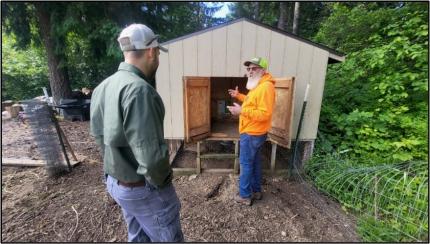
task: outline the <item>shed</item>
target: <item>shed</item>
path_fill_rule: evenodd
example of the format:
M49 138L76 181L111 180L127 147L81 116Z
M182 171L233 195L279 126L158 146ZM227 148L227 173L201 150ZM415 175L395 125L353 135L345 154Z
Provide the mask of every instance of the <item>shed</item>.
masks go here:
M219 100L219 96L228 96L227 90L239 84L239 89L245 94L246 72L244 62L253 57L265 57L268 61L268 70L274 77L293 80L291 94L292 103L290 131L288 131L289 139L295 138L306 88L308 84L310 85L308 102L299 139L311 142L311 147L316 139L327 65L344 61L344 55L334 50L295 35L246 18L242 18L168 41L161 44L169 49L168 53L160 52L160 64L156 75L157 89L163 100L166 110L164 124L165 139L174 140L184 140L187 136L186 94L187 90L186 83L188 79L197 79L197 84L203 84L203 80L209 80L210 85L208 89L212 97L209 102L211 108L209 114L211 119L226 116L222 108L230 102L227 98ZM194 117L204 116L208 113L205 109L193 108ZM209 101L194 99L194 103L206 103Z

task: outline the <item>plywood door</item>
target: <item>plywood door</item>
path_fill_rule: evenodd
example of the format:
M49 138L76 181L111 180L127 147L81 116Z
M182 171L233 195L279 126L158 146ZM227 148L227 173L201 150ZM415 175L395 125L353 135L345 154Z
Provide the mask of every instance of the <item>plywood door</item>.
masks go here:
M289 148L291 143L292 121L293 110L294 90L294 77L289 77L287 78L279 78L275 79L275 83L276 99L274 111L272 117L272 127L269 133L269 138L282 146Z
M189 142L205 138L210 135L210 81L209 77L198 77L184 76L184 85L185 129L185 138L187 142Z

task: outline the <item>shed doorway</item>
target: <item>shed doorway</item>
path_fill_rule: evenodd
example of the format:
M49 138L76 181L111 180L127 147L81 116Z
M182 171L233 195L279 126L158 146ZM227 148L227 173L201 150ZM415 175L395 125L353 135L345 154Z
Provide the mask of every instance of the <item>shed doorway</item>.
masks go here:
M238 101L228 94L228 89L233 89L237 86L239 91L244 94L247 94L246 85L247 77L211 77L183 76L184 88L184 107L185 129L185 138L186 142L193 142L202 140L209 137L228 140L235 140L239 139L238 126L239 117L232 116L226 107ZM276 100L272 118L272 127L269 133L269 139L274 142L289 149L291 140L291 134L290 136L292 122L294 90L294 77L285 77L283 78L275 78L275 84Z
M235 102L240 103L237 99L232 98L228 93L228 89L235 89L236 85L240 93L247 94L246 87L247 77L184 77L185 89L184 94L185 110L185 120L186 142L198 141L207 137L231 139L239 138L238 125L239 117L231 115L227 108Z

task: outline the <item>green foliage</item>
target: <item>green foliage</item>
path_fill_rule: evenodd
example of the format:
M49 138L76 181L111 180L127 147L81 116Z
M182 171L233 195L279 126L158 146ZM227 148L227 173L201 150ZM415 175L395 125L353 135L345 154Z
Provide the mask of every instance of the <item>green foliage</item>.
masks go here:
M229 5L230 13L226 18L229 20L245 17L249 19L253 19L276 28L277 26L280 13L280 2L258 2L258 9L257 6L257 2L234 2ZM318 30L323 20L324 20L328 17L329 13L328 5L326 3L318 2L300 2L300 9L299 28L298 35L305 38L310 38L314 36ZM287 22L286 31L292 32L294 9L294 2L287 2L287 14L286 12Z
M396 242L403 241L423 241L428 240L428 162L415 161L410 163L384 164L378 162L366 163L372 166L361 166L362 162L345 158L338 154L334 154L321 157L315 157L304 166L309 177L320 190L335 198L347 209L360 215L358 222L358 231L363 240L367 242L384 241Z
M359 31L341 32L347 36L334 42L346 50L353 50L347 57L344 63L335 65L329 68L321 114L320 129L331 145L339 151L348 150L354 156L384 159L391 162L414 160L428 160L428 148L427 131L428 109L427 97L428 93L428 10L418 3L407 3L404 7L395 9L391 8L368 11L361 6L349 10L342 6L335 7L335 11L324 26L319 36L335 21L346 23L360 23L358 31L365 27L362 23L369 24L371 31L360 33ZM361 38L364 44L355 45ZM347 28L356 28L353 24ZM380 23L390 23L385 26ZM370 19L372 24L366 22Z
M45 87L49 88L47 65L47 61L43 50L34 46L23 50L14 48L16 41L15 37L8 35L4 32L2 32L2 100L20 100L32 98L38 96L43 95L42 87Z

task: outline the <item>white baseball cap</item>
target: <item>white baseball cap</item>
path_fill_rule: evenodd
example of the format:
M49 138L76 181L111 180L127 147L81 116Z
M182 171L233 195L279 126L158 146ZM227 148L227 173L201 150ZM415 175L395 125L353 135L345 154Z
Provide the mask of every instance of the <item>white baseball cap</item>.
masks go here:
M117 40L119 43L122 51L129 51L146 49L155 47L159 47L160 51L161 50L167 53L168 49L159 45L158 40L159 35L155 35L153 31L145 25L141 24L132 24L122 30Z

